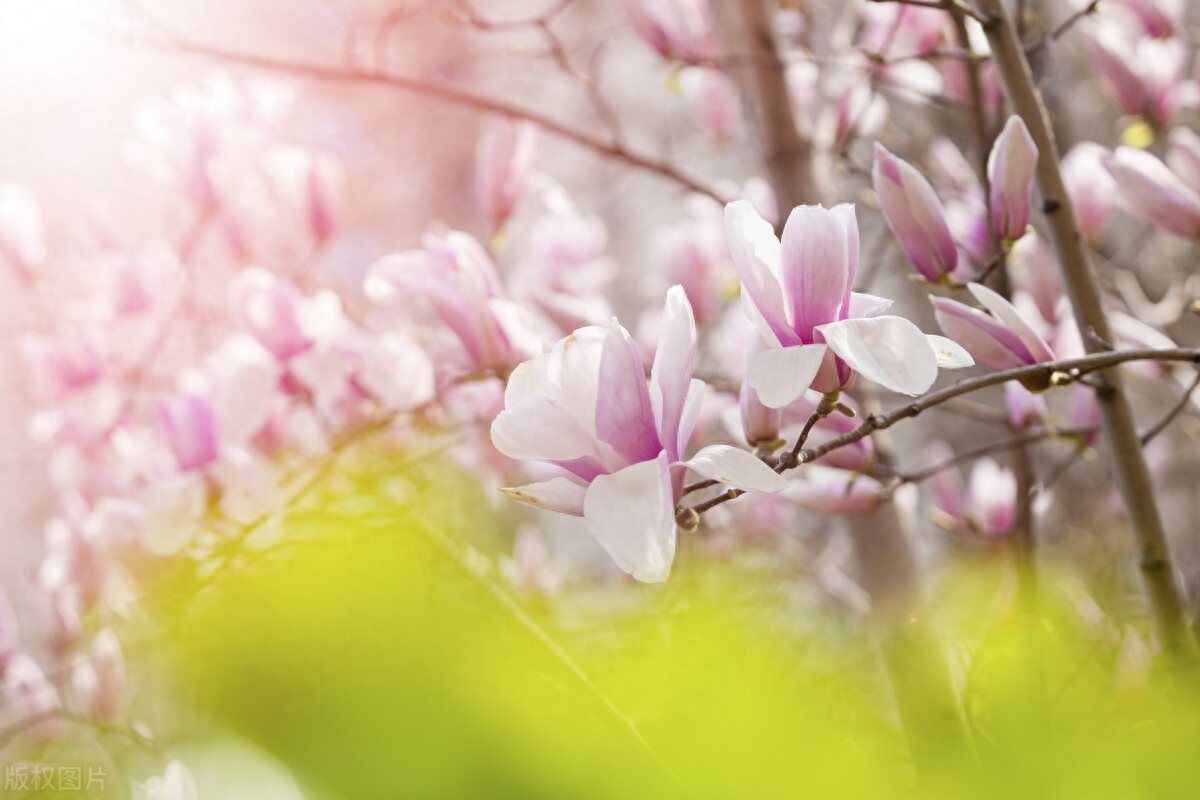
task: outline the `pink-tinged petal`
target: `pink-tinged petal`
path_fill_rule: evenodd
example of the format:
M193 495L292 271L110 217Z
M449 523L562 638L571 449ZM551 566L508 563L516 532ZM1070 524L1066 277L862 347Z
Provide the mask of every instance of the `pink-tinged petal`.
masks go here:
M747 442L752 446L776 440L779 436L781 421L780 410L769 408L763 404L749 380L743 380L739 393L739 407L742 431ZM748 339L745 354L745 372L749 373L755 360L768 347L759 336L753 335Z
M712 445L702 449L682 465L706 477L748 492L775 493L786 489L788 481L759 459L745 450L727 445Z
M1093 65L1097 70L1107 91L1124 113L1131 115L1141 114L1147 110L1149 99L1144 85L1135 68L1138 60L1126 41L1118 23L1093 27L1093 32L1087 32L1084 40Z
M1120 146L1112 157L1103 163L1118 185L1117 201L1125 211L1141 221L1190 239L1200 238L1200 195L1181 180L1164 164L1148 152Z
M804 467L804 478L789 485L784 496L806 509L816 513L851 516L869 515L875 511L883 487L877 480L854 472L836 469L818 464L811 464Z
M221 437L229 442L243 442L255 436L268 422L278 400L277 389L284 370L272 355L250 336L239 334L226 340L206 358L205 370L210 380L212 405L218 420Z
M746 377L762 403L769 408L781 408L796 400L808 389L821 367L826 355L826 347L822 345L803 345L791 347L766 349L756 357Z
M1068 424L1074 428L1096 428L1101 424L1101 416L1094 390L1081 384L1074 384L1068 414ZM1081 437L1088 443L1094 442L1098 435L1098 431Z
M969 478L970 518L983 533L991 535L1000 535L1010 532L1016 520L1016 506L1017 484L1014 474L1009 470L1001 467L991 459L979 459L973 467Z
M160 430L180 469L186 471L201 469L217 460L220 452L217 417L207 399L193 395L162 397L158 404L158 421Z
M781 246L771 225L763 219L748 201L739 200L727 204L725 211L725 229L732 259L742 281L744 292L781 345L786 346L800 343L800 339L790 325L784 302L780 273Z
M1063 159L1061 166L1062 176L1072 203L1081 233L1089 239L1102 232L1109 219L1115 202L1117 188L1112 176L1103 168L1102 160L1110 154L1108 150L1095 142L1081 142L1072 148Z
M877 316L893 305L893 300L869 294L857 292L852 292L851 294L846 318L860 318Z
M1010 424L1014 429L1022 429L1047 417L1048 413L1044 400L1039 396L1034 394L1016 381L1009 381L1004 384L1005 396L1005 402Z
M651 372L649 391L660 440L670 460L680 460L685 442L679 441L679 429L691 384L696 352L696 327L691 307L682 287L677 284L668 291Z
M547 481L508 488L501 488L500 491L512 500L548 510L575 516L584 516L584 502L587 486L582 482L564 477L557 477Z
M873 172L873 185L885 220L913 265L925 279L936 282L956 268L958 252L949 227L945 211L932 186L918 170L905 161L896 157L876 142Z
M1200 193L1200 136L1186 126L1178 126L1171 131L1170 138L1171 147L1167 154L1167 164L1175 174L1195 192Z
M858 266L859 237L853 204L842 204L829 211L820 206L798 206L792 211L784 228L781 255L781 276L786 302L789 306L794 330L808 342L812 342L812 331L816 326L837 320L841 310L847 307Z
M1020 116L1012 115L1008 120L994 144L988 160L987 169L990 182L989 206L991 214L993 232L1002 239L1015 240L1024 235L1030 216L1034 178L1038 156L1038 149Z
M675 550L676 530L668 459L664 451L655 459L631 465L611 474L597 476L588 488L584 503L584 515L589 531L621 569L643 582L662 582L669 576Z
M939 368L948 369L956 369L969 367L975 364L974 360L966 350L954 341L945 337L929 334L926 338L934 352Z
M1019 339L1035 362L1054 361L1054 354L1048 345L1012 304L994 291L981 284L971 283L968 288L972 295L1003 325Z
M433 364L426 352L418 344L407 337L397 333L386 333L375 340L365 355L357 380L380 404L389 409L400 410L411 410L432 400L435 394L435 377Z
M513 459L564 462L596 455L596 442L576 415L558 401L542 396L532 396L501 412L491 424L491 438L494 446L503 454Z
M635 344L626 330L614 322L605 339L600 362L600 372L595 421L596 434L600 441L607 443L629 464L650 460L663 448L658 436L654 412L641 359Z
M479 138L476 153L475 198L493 226L499 227L507 220L524 194L538 150L539 128L533 123L494 116L486 121Z
M691 382L680 420L677 439L679 448L681 453L686 452L687 444L698 423L707 386L702 380L694 379Z
M298 290L290 283L261 269L253 268L242 271L230 284L229 298L232 314L239 325L256 339L279 360L286 360L310 348L313 343L303 327L300 309L302 298Z
M1033 357L1017 336L988 314L948 298L931 297L939 326L947 336L968 351L976 361L998 371L1010 369L1034 363Z
M937 358L924 333L908 320L893 315L872 318L846 320L825 325L818 328L829 347L854 371L886 388L903 394L916 395L925 391L932 385L938 374Z

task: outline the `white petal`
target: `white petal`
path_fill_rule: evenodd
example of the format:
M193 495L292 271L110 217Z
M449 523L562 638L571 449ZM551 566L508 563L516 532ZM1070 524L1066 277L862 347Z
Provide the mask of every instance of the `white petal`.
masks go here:
M1019 338L1037 362L1054 360L1054 355L1042 338L1016 309L1013 305L996 292L980 284L968 283L968 291L1003 325Z
M537 507L575 516L583 516L584 500L587 486L565 477L557 477L548 481L534 483L512 488L500 488L501 492L513 500Z
M822 345L803 345L777 349L773 348L765 350L756 357L751 367L747 378L764 405L770 408L781 408L796 400L809 387L820 368L827 349Z
M662 453L657 459L634 464L611 474L597 476L588 488L584 503L584 517L590 532L621 569L643 582L662 582L668 577L675 552L676 529L673 511L672 494L666 454Z
M690 469L704 476L749 492L775 493L787 488L788 482L770 467L748 451L727 445L713 445L704 448L683 464Z
M873 317L879 315L893 304L893 300L865 293L851 292L849 310L847 316L851 318Z
M549 398L534 395L501 412L491 424L491 437L495 448L508 457L519 460L568 461L578 458L596 454L596 443L579 419L563 405Z
M934 352L939 367L949 369L955 369L973 366L975 362L971 355L960 345L947 337L926 334L926 338Z
M888 389L904 394L915 395L922 393L932 385L938 374L937 359L925 335L911 321L895 316L881 316L876 318L852 319L827 324L818 328L824 336L829 347L856 372Z

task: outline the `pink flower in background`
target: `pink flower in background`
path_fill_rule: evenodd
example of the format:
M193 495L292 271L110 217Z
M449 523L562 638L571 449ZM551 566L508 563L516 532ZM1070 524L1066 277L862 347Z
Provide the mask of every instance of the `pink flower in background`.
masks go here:
M940 327L951 338L962 346L976 361L1001 371L1054 359L1054 354L1044 340L1009 302L992 290L979 284L972 283L967 286L971 293L991 314L984 312L948 298L930 297Z
M1012 531L1016 521L1017 484L1015 474L988 458L982 458L975 461L965 485L958 468L952 466L938 471L931 479L935 508L948 518L942 522L947 526L963 524L978 532L988 536L1002 536ZM927 447L927 455L932 465L946 465L954 454L944 442L938 441Z
M179 395L160 398L158 405L158 421L160 430L181 470L190 471L202 469L216 461L220 451L217 419L209 400L195 395Z
M792 482L782 495L804 509L817 513L844 516L863 516L872 514L876 510L883 487L881 483L875 479L850 470L840 469L818 463L805 466L800 480Z
M622 7L634 31L663 57L688 61L709 59L718 55L715 33L707 0L622 0Z
M846 387L857 372L893 391L916 395L930 388L941 366L954 367L969 365L970 359L960 347L940 337L929 338L909 321L897 316L879 316L891 301L851 291L858 267L859 236L853 205L840 205L830 211L819 206L799 206L791 212L781 240L747 201L736 201L726 206L726 228L731 252L743 284L743 307L756 324L767 347L756 358L746 377L765 406L780 408L794 401L810 386L823 394Z
M1073 147L1062 160L1061 166L1062 176L1071 199L1079 229L1084 237L1093 239L1103 231L1110 217L1115 202L1117 187L1112 177L1104 167L1102 161L1111 154L1107 149L1093 142L1081 142Z
M872 179L881 210L888 225L913 264L924 278L932 282L940 281L957 268L958 251L950 231L942 204L928 181L913 167L905 161L896 157L880 144L876 143Z
M1164 163L1148 152L1127 147L1118 147L1112 157L1105 160L1104 165L1115 181L1118 189L1117 200L1122 209L1140 221L1189 239L1200 239L1200 193L1185 183Z
M718 69L703 67L689 67L680 71L679 78L681 91L692 107L695 115L703 127L713 138L722 143L731 141L738 132L741 121L741 107L735 87L727 75Z
M545 462L561 468L565 475L503 491L511 498L538 507L583 517L590 532L621 568L643 582L663 581L668 577L675 550L675 504L681 493L686 469L746 490L773 492L786 487L784 479L748 452L720 444L705 448L688 461L681 460L700 411L705 384L692 378L697 335L691 309L681 288L673 286L668 295L648 385L638 351L627 331L614 321L608 328L584 327L558 343L552 351L520 365L510 377L505 393L505 408L492 423L492 440L499 451L513 459Z
M990 184L989 207L993 232L1000 239L1015 240L1024 235L1030 216L1034 179L1038 156L1038 151L1028 130L1019 116L1014 115L1009 118L994 144L988 158L987 169Z
M1048 415L1048 410L1042 397L1031 392L1019 383L1014 381L1009 381L1004 384L1005 396L1005 403L1010 425L1015 429L1025 429L1035 422L1046 419Z
M230 284L228 293L230 309L236 323L281 361L285 361L310 348L313 343L311 337L305 332L302 317L302 295L291 282L258 268L250 268L239 273Z
M55 716L63 707L58 693L33 658L25 653L17 653L11 657L4 673L3 695L12 715L18 722L25 723L21 733L35 742L44 742L57 736L62 730L62 721ZM43 721L30 725L30 721L45 717Z
M511 215L524 194L537 156L540 130L534 123L502 117L489 117L485 122L477 143L475 183L474 187L476 200L494 229L500 229Z
M471 368L506 374L518 363L542 349L543 340L538 326L527 311L509 300L492 261L480 244L468 234L452 231L444 234L428 234L424 239L424 249L386 256L371 267L363 287L367 297L377 303L402 306L411 311L432 313L457 339Z

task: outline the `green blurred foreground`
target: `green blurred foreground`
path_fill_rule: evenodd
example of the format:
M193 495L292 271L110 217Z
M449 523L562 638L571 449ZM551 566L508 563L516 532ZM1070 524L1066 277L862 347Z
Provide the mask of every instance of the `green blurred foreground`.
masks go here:
M622 584L572 593L553 606L517 602L486 559L462 541L484 542L503 526L468 507L437 523L421 522L382 502L361 500L351 511L324 509L296 526L299 536L215 577L201 596L166 596L161 606L176 624L174 671L187 707L210 716L215 730L233 730L278 758L316 798L411 798L1122 798L1200 797L1200 704L1194 680L1164 672L1148 676L1140 640L1085 617L1051 589L1043 610L1024 618L1015 610L996 612L998 575L961 575L939 604L938 624L960 693L962 726L933 732L930 756L918 772L901 728L878 644L865 623L848 618L799 619L785 580L684 559L665 586ZM927 669L929 654L908 661L909 669Z

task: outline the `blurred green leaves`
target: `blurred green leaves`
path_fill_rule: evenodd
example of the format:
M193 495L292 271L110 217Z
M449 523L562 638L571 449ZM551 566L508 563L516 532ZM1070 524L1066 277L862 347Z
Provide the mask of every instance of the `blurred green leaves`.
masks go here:
M503 538L503 528L478 507L458 508L453 520L426 521L382 499L359 500L354 515L331 514L309 525L301 542L273 550L223 575L182 613L173 644L178 669L206 714L273 753L305 783L339 798L536 798L807 797L1162 798L1200 795L1200 760L1192 757L1200 731L1200 707L1193 684L1179 675L1138 676L1120 668L1124 648L1086 628L1068 604L1049 601L1035 614L994 615L985 605L1002 581L993 573L965 574L941 604L942 647L912 653L892 669L937 669L928 659L947 656L961 693L964 725L955 744L933 743L942 763L935 780L917 771L900 724L884 659L868 625L844 619L795 619L783 579L696 560L681 563L672 582L660 587L625 584L577 590L555 605L529 609L513 598L484 555L474 549Z

